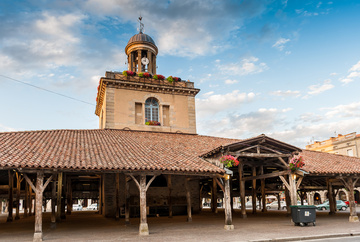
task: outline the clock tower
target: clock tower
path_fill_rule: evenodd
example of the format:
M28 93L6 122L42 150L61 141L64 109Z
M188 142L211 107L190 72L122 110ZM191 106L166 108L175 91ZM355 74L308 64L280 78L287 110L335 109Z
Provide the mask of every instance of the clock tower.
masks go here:
M157 74L156 73L156 57L158 53L158 50L153 39L149 36L143 33L143 25L141 21L143 17L139 17L140 23L140 29L139 33L131 37L125 49L125 52L127 56L128 70L135 72L147 72L153 75Z
M106 72L105 76L100 79L96 101L96 108L95 113L99 118L99 129L116 129L167 132L196 134L195 97L200 90L194 87L194 83L189 81L185 81L180 78L171 76L166 79L161 75L157 74L156 69L156 58L158 49L153 39L149 36L143 33L143 26L140 18L140 32L132 37L130 39L126 46L125 51L128 61L128 69L123 72Z

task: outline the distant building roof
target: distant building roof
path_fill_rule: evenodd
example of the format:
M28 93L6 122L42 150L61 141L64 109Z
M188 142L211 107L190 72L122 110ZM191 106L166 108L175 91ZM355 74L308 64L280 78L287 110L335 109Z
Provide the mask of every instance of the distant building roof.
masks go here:
M340 155L317 151L303 150L301 153L304 159L305 165L302 169L310 173L317 174L331 174L329 173L338 174L360 174L360 158L347 156L345 155Z

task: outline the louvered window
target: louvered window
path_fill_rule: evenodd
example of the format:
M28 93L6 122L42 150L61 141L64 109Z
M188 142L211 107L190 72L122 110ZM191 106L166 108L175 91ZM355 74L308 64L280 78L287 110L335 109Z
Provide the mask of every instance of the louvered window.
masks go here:
M154 98L148 98L145 103L145 122L147 122L154 121L159 122L159 106L158 101Z

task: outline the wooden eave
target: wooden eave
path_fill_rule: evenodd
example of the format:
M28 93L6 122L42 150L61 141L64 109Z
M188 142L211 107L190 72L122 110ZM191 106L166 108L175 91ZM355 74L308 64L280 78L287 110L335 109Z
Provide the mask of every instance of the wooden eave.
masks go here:
M100 115L104 100L105 96L106 84L103 79L104 79L103 76L100 80L99 89L97 95L97 100L95 114L100 117Z

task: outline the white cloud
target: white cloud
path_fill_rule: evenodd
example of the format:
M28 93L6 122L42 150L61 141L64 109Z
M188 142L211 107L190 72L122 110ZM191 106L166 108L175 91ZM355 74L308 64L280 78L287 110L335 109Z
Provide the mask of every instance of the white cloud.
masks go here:
M334 72L329 74L331 75L329 76L335 76L339 74Z
M257 63L259 59L255 57L248 57L250 58L245 58L238 62L234 63L221 64L217 64L217 68L223 72L221 73L225 73L229 75L234 75L241 76L263 72L263 71L268 69L266 63Z
M272 47L279 49L281 51L285 48L285 44L290 41L290 39L280 38L280 39L276 41L276 42Z
M323 108L320 110L330 110L325 114L326 116L326 117L330 119L334 117L360 117L360 102L355 102L348 104L338 105L334 107L327 108Z
M328 90L329 90L335 87L332 83L331 85L331 80L325 80L323 84L320 84L312 85L308 87L311 90L307 93L310 95L316 95Z
M340 80L342 83L347 84L354 81L356 79L360 77L360 61L359 61L348 70L349 73L347 77L345 78L340 79Z
M233 80L227 79L226 81L225 79L225 84L234 84L239 82L237 80Z
M300 95L300 91L295 91L287 90L285 91L279 90L271 92L270 91L270 95L282 97L299 97Z
M236 107L240 107L244 103L251 102L255 98L255 94L251 92L249 93L242 93L241 94L239 90L235 90L230 93L222 94L208 94L205 98L201 99L196 99L196 104L198 117L202 118L210 115L214 115L220 112L225 111L230 108L232 109Z
M0 132L9 132L18 131L15 129L10 127L0 124Z

